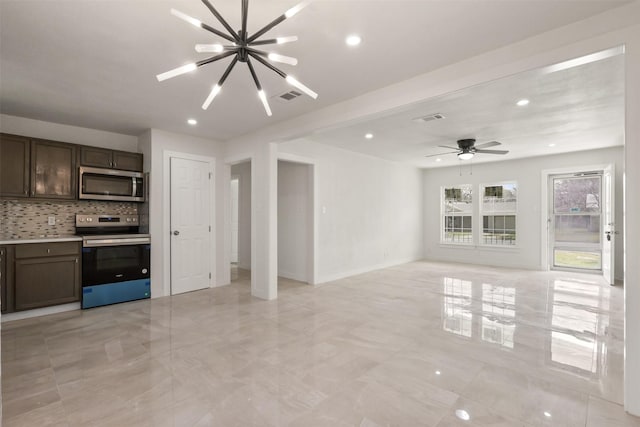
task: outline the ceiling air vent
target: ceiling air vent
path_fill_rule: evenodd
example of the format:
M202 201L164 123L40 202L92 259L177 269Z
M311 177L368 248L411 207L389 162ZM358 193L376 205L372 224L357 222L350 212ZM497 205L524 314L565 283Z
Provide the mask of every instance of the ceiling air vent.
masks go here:
M290 101L302 95L301 93L294 90L292 90L290 91L285 93L278 96L280 98L286 101Z
M442 114L440 113L436 113L430 115L419 117L413 119L414 121L423 122L430 122L432 121L444 119L446 117Z

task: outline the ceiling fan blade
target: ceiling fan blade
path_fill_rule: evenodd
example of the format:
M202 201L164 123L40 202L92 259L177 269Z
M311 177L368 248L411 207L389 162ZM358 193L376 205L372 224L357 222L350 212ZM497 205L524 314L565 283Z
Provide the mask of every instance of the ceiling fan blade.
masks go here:
M491 141L479 145L475 145L475 148L478 149L487 148L495 146L501 145L501 143L497 141Z
M443 145L440 145L437 147L452 149L459 151L460 151L460 148L458 147L447 146Z
M504 150L492 150L476 149L475 151L476 153L493 154L498 154L503 155L508 153L510 151Z
M443 153L431 155L427 155L423 157L435 157L450 154L458 153L458 149L457 151L455 151Z

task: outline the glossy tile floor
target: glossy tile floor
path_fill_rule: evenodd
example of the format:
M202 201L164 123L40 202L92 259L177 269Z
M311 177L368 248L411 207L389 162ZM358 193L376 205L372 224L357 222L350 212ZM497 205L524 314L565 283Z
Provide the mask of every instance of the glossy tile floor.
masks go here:
M2 390L4 426L364 426L640 426L640 419L625 414L622 408L622 287L608 287L596 276L497 269L427 262L416 262L313 287L283 280L279 287L279 300L269 302L251 298L248 279L240 272L233 285L182 295L6 323L2 325Z

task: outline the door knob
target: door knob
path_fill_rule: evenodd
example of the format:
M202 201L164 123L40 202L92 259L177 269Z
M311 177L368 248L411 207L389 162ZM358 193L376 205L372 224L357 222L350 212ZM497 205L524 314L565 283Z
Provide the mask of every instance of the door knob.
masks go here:
M180 232L176 230L176 231L173 232L173 234L177 236L178 234L179 236Z

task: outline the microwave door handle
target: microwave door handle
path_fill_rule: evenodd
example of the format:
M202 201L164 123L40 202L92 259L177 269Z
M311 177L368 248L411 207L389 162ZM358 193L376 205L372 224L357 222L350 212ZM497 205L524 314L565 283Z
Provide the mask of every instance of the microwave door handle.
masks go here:
M137 180L134 176L132 179L133 183L132 184L132 197L136 197L137 193Z

